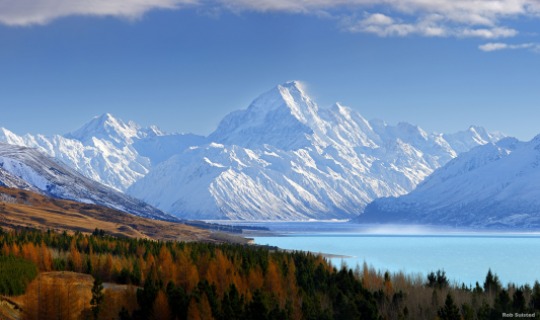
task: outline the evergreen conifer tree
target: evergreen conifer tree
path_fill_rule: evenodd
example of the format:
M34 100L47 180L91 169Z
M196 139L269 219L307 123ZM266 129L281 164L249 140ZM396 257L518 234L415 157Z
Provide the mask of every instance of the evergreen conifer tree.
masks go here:
M103 286L102 282L99 277L96 277L93 284L92 290L91 309L94 320L97 320L99 315L100 309L104 299Z
M459 308L455 305L451 295L447 293L447 295L444 307L440 308L437 313L441 320L460 320L461 318Z

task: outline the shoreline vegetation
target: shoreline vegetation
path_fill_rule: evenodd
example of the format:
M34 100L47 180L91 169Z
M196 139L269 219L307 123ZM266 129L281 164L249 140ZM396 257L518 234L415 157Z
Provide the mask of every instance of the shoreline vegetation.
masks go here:
M333 266L323 255L306 252L274 250L249 245L162 241L113 237L97 229L91 234L16 229L0 231L0 264L2 268L0 279L0 318L5 319L112 319L391 319L500 319L504 315L520 315L534 318L540 315L540 283L521 286L510 284L504 286L490 269L485 279L471 286L450 283L441 269L424 277L400 273L383 273L365 264L354 269Z

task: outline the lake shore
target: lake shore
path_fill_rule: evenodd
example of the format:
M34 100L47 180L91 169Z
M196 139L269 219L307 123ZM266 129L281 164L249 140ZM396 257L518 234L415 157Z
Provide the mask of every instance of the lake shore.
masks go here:
M325 222L248 222L253 225L268 227L268 231L249 232L242 235L255 239L254 244L274 246L287 251L304 251L322 255L337 267L344 264L354 269L357 265L361 266L365 263L382 272L388 271L392 273L402 272L406 274L416 275L420 274L424 276L433 271L445 269L450 281L467 285L474 285L477 281L482 282L489 268L497 273L503 283L532 284L540 277L540 257L535 253L540 245L540 233L529 230L483 230L440 228L439 229L417 226L402 226L360 225L349 223Z

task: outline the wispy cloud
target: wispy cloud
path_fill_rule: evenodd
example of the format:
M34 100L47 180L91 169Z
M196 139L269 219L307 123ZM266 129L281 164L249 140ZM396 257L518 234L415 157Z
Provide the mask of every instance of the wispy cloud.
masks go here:
M346 31L371 33L381 36L400 36L415 35L445 37L474 37L490 39L512 37L518 34L518 30L503 25L501 21L518 17L525 17L540 18L540 1L534 0L366 0L219 0L222 5L236 11L247 10L264 12L269 11L281 11L297 13L310 13L322 10L334 12L340 9L353 13L343 18L342 25Z
M319 10L328 10L338 8L347 8L352 9L361 8L366 9L378 6L384 6L390 8L394 11L409 14L441 14L454 21L471 24L490 24L500 16L512 16L522 14L540 14L540 3L536 0L257 0L214 0L232 9L239 10L249 10L265 12L270 11L302 12L307 13Z
M487 43L479 46L478 48L483 51L488 52L506 50L528 50L540 53L540 43L529 43L515 44L511 44L505 43L498 42L494 43Z
M46 24L58 18L75 15L98 16L111 16L129 19L134 19L138 18L148 11L155 9L178 9L186 6L196 4L199 0L0 0L0 23L9 26L17 26L40 25Z
M384 37L396 36L401 37L412 35L431 37L471 37L487 39L509 38L518 35L519 30L504 24L517 18L526 17L532 19L540 19L540 1L536 0L76 0L0 0L0 23L7 25L18 26L37 24L45 24L57 18L72 15L114 16L131 19L137 18L152 9L176 9L195 5L204 12L218 12L223 9L235 12L280 12L296 14L307 14L338 19L343 30L351 32L369 33Z
M518 31L514 29L505 27L495 27L493 28L467 28L462 30L457 33L458 36L471 37L475 37L489 39L505 38L517 36Z
M367 14L362 18L358 19L352 18L347 18L342 21L343 28L351 32L356 32L371 33L382 37L393 36L400 36L417 35L429 37L473 37L489 39L504 38L516 36L519 32L515 29L504 27L476 27L473 25L462 25L455 22L449 21L447 17L439 14L432 14L418 18L413 21L401 18L396 19L380 13Z

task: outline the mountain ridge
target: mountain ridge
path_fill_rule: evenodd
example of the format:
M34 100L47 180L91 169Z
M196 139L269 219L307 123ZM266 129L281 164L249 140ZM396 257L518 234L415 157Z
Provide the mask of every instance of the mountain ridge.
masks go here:
M276 86L258 97L245 109L234 111L224 117L214 132L207 137L187 134L167 134L155 127L143 128L132 122L125 122L107 114L96 117L79 129L63 136L18 136L5 129L0 130L0 141L36 148L62 161L85 176L145 201L161 209L182 218L209 219L274 219L297 220L334 218L347 219L358 215L368 203L377 198L405 194L414 188L435 170L454 158L461 152L482 144L498 141L502 136L488 133L479 127L449 135L426 132L417 126L406 123L391 125L379 120L367 120L359 113L338 103L326 108L320 108L308 95L300 82L295 81Z
M129 188L128 193L141 198L169 212L189 218L228 219L306 220L310 219L351 218L360 213L366 204L377 197L403 194L411 190L434 170L458 155L441 134L428 134L417 126L402 123L392 127L383 122L366 120L356 111L338 104L320 110L296 81L275 87L258 97L245 109L232 112L224 118L217 128L207 139L209 143L187 149L155 167L152 171ZM468 140L466 145L478 145L484 142L465 135ZM152 186L161 185L158 191ZM494 141L499 138L487 136Z
M157 219L174 220L174 218L141 201L107 187L86 177L55 159L49 157L36 149L0 143L0 185L26 190L61 199L74 200L80 202L94 204L130 213L139 216Z
M363 222L380 222L442 224L460 226L515 228L536 228L540 226L540 201L536 190L540 190L540 135L530 141L522 142L514 138L505 138L496 143L491 143L475 148L450 162L436 171L409 194L395 198L377 199L367 206L365 211L357 220Z
M62 135L57 134L50 136L28 134L19 136L5 128L0 128L0 142L37 149L50 156L58 159L87 177L123 193L129 186L149 172L153 165L165 160L170 154L171 150L162 150L169 147L182 149L191 144L190 140L200 143L204 138L196 135L166 134L155 126L144 128L130 121L126 123L108 113L95 117L75 131Z

